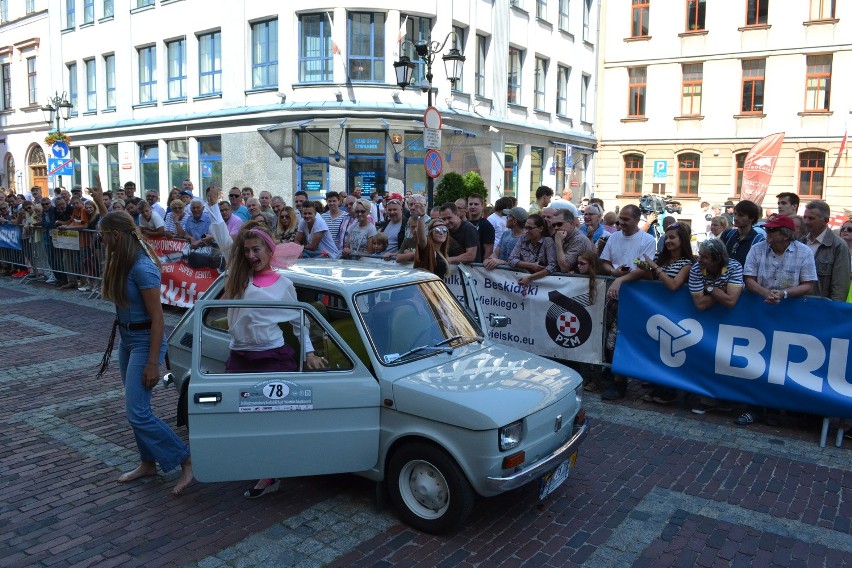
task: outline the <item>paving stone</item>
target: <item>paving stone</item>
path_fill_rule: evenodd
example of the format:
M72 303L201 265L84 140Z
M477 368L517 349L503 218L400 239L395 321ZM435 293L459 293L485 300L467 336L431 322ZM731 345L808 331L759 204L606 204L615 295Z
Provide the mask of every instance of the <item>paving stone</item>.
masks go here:
M349 475L287 479L287 490L252 502L241 497L245 483L195 484L177 500L168 493L177 472L128 486L114 483L119 472L134 466L138 458L122 406L116 366L99 382L90 371L100 358L114 309L102 301L84 302L38 284L27 286L25 293L0 276L0 292L15 296L5 306L4 337L12 333L43 355L36 360L17 346L0 344L4 367L0 372L0 422L4 433L0 444L0 566L62 566L285 566L501 566L719 566L723 565L852 566L852 453L848 448L818 448L814 431L768 428L760 423L746 429L732 427L729 416L691 416L686 402L663 408L641 402L638 386L632 384L626 400L612 405L587 395L584 406L595 422L571 477L559 491L540 504L529 487L494 499L480 500L468 524L456 535L433 537L400 525L392 511L376 512L373 484ZM154 390L153 408L169 424L174 424L177 396L174 390ZM81 321L70 326L62 314L72 308ZM166 325L173 326L181 313L169 310ZM77 387L71 397L63 387L70 381ZM43 484L52 487L50 494L37 492ZM67 343L71 351L54 348Z

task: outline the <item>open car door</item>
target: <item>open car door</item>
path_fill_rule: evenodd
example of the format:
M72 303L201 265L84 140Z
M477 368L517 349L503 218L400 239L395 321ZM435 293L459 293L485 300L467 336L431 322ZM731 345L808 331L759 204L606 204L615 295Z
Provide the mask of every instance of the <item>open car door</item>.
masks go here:
M460 263L458 267L463 294L463 305L467 307L470 312L475 318L485 336L488 336L489 323L477 299L479 297L474 278L469 269Z
M378 460L380 395L378 381L314 307L304 303L256 302L241 300L207 300L196 302L191 376L188 392L189 431L194 473L198 480L208 482L312 475L363 471L374 467ZM225 362L229 354L228 309L255 309L276 317L286 343L294 348L296 370L265 372L225 372ZM307 341L324 364L322 369L307 369L304 363Z

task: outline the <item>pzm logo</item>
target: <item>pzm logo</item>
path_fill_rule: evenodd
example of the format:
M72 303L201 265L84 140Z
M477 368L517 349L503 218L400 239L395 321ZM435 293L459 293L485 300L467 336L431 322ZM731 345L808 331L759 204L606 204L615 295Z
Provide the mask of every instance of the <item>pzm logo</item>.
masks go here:
M563 347L568 348L578 347L587 341L592 331L592 322L591 317L583 304L556 291L552 291L547 295L552 304L546 315L545 325L548 334L554 342Z

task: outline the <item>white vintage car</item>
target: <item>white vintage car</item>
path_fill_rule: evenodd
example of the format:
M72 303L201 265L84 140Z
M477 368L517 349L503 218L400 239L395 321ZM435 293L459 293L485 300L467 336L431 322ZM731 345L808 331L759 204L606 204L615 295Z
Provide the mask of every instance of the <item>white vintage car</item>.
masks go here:
M486 325L505 326L505 317L488 321L477 303L472 281L467 277L461 302L435 275L417 270L344 261L301 261L283 272L294 284L299 302L291 304L222 300L223 277L188 311L169 338L169 382L180 391L179 424L188 422L194 472L199 481L212 482L353 472L385 485L401 519L417 529L438 534L459 528L473 508L475 495L490 497L538 480L543 499L567 479L589 427L582 405L581 377L574 370L541 357L488 341ZM247 306L281 315L282 335L303 362L307 341L323 363L323 369L309 370L301 362L293 372L225 373L229 347L227 310Z

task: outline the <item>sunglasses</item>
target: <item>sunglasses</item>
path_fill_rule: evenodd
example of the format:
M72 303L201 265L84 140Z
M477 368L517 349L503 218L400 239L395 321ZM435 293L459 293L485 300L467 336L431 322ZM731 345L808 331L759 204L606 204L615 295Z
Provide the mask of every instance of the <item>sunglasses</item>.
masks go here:
M431 229L432 231L437 233L440 234L444 234L448 233L448 231L447 227L443 226L439 226Z
M525 225L524 228L528 230L536 229L540 229L542 227L538 227L537 225L531 225L533 226L527 225Z
M841 233L846 232L852 232L852 227L842 227L840 230Z
M241 196L241 194L229 194L229 197L234 198L240 198Z
M555 227L560 227L564 225L566 223L559 221L557 222L551 222L551 225Z

